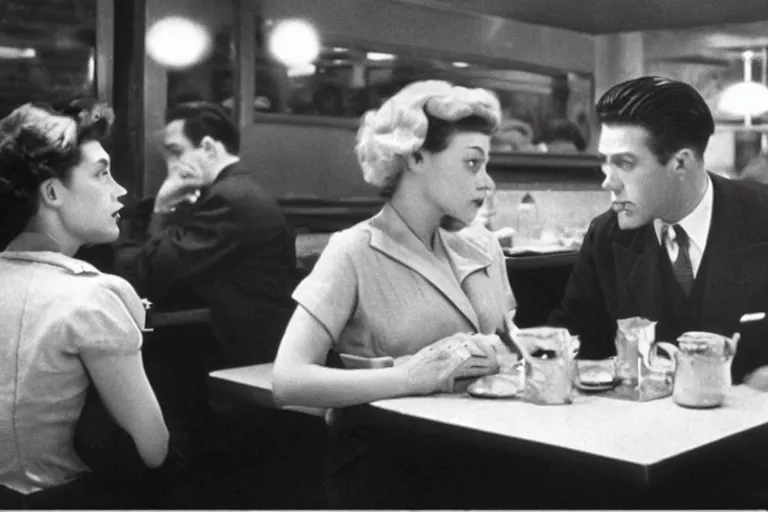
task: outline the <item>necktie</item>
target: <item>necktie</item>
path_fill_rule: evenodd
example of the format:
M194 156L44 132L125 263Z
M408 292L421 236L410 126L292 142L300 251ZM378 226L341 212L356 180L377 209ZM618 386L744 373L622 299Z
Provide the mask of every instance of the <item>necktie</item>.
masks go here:
M684 293L688 297L694 281L693 269L689 253L690 240L685 230L678 224L673 226L668 226L665 232L668 251L673 267L674 274Z

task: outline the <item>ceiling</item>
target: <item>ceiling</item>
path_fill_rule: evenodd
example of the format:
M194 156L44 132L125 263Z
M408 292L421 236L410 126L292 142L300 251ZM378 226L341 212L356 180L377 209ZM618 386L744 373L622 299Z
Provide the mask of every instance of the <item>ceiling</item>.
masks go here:
M700 26L750 22L768 20L768 0L408 0L409 3L461 12L484 14L530 23L552 26L590 34L604 34L630 31L685 28Z

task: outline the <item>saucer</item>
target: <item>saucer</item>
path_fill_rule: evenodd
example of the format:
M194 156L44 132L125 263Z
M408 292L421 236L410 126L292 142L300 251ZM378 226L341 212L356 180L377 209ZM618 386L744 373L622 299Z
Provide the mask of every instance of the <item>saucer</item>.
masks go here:
M471 396L479 398L516 398L523 392L524 386L521 384L519 376L512 374L504 374L500 373L479 378L467 388L467 392Z
M621 383L621 379L615 379L611 382L600 384L585 384L578 380L574 384L575 387L581 391L586 392L599 392L611 390L617 386Z

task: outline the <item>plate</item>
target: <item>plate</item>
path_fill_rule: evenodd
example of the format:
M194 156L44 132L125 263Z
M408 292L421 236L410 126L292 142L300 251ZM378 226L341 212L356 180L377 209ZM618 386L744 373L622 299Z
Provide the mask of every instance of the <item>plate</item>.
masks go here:
M524 384L521 383L520 375L504 373L489 375L478 379L467 388L467 392L471 396L479 398L514 398L519 396L524 389Z
M577 380L574 385L578 390L585 392L598 392L607 391L612 389L619 385L621 381L620 379L614 379L612 382L604 384L596 385L588 384L584 384Z

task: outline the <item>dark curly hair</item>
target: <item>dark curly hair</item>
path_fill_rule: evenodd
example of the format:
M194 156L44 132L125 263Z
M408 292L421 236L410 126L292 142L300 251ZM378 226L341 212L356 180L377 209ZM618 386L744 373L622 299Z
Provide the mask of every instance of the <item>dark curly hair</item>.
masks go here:
M101 141L107 138L114 121L114 113L109 106L90 98L79 98L55 105L43 103L27 103L17 108L0 121L0 251L12 240L19 235L38 209L38 188L45 180L55 177L67 182L71 170L81 161L80 145L91 140Z

